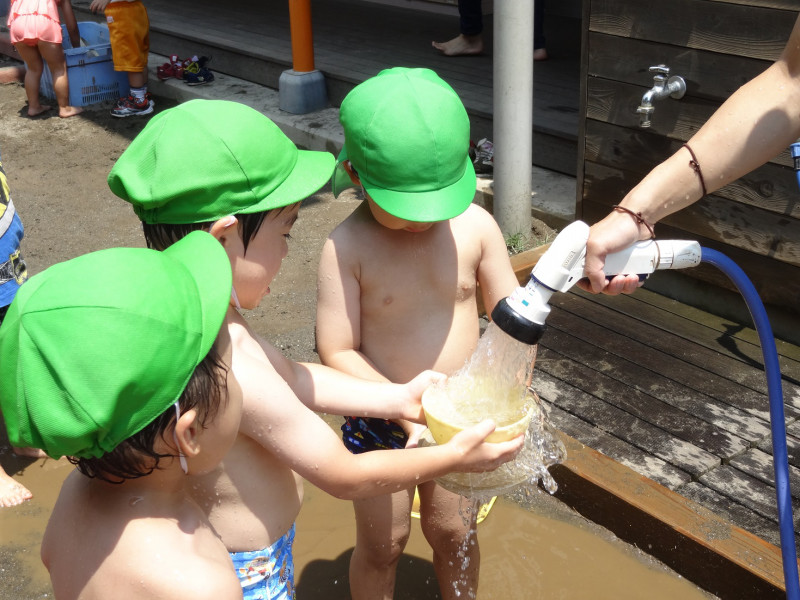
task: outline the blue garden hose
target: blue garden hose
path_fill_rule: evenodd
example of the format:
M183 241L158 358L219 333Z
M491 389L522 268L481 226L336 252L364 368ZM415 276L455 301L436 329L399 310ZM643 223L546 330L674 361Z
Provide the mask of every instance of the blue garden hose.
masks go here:
M800 583L798 579L798 570L793 521L786 436L781 374L776 345L765 308L752 283L743 270L729 258L716 250L701 247L701 262L706 262L717 267L733 281L746 303L755 324L761 346L767 382L770 411L773 457L783 569L787 598L791 600L800 600ZM795 144L798 148L800 155L800 144Z

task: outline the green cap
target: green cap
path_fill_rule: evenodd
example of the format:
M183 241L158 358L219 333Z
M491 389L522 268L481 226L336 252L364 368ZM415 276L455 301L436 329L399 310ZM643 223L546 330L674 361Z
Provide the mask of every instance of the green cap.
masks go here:
M344 146L338 158L333 180L333 191L336 196L352 183L341 165L344 160L350 161L367 193L382 209L399 218L419 222L443 221L461 214L473 200L476 189L476 176L469 154L470 123L465 108L455 91L434 72L428 69L413 69L397 67L385 70L355 87L344 99L340 108L340 118L345 134Z
M101 457L149 424L179 398L195 369L209 351L221 327L230 299L232 277L230 262L221 244L207 232L195 231L162 252L140 248L117 248L98 251L55 265L34 276L20 288L0 328L0 405L12 445L39 448L51 456Z
M321 188L331 177L335 162L331 153L298 150L291 140L265 115L243 104L220 100L193 100L156 114L117 160L108 177L108 184L114 194L131 203L140 220L149 224L181 224L213 221L231 214L262 212L301 201Z

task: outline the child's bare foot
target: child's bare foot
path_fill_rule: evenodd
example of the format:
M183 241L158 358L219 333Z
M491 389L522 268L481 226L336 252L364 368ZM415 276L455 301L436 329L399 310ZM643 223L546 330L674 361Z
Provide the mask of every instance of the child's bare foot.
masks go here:
M12 478L0 468L0 507L9 507L18 505L32 498L32 493L26 488Z
M446 42L432 42L432 46L447 56L477 55L482 53L484 49L482 34L468 36L461 33L459 36Z
M547 60L548 58L547 50L544 48L539 48L534 50L533 55L533 60L538 61Z
M40 105L34 108L29 105L28 110L28 117L35 117L40 115L52 109L52 107L48 105Z
M71 106L67 106L59 109L59 117L64 118L68 118L79 114L84 111L82 108L78 107Z
M14 454L18 456L22 456L32 458L48 458L47 454L43 450L35 448L26 448L12 447Z

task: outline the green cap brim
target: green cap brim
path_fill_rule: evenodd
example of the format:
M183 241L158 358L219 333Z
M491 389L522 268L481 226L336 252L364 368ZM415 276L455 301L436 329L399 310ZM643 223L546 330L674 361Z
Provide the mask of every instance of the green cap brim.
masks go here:
M417 222L434 222L447 220L456 217L465 211L473 201L477 187L477 178L471 161L468 156L465 160L464 173L458 180L449 186L430 191L418 192L398 191L377 187L362 178L361 182L365 190L374 201L384 210L397 218Z
M350 187L356 187L351 178L349 173L345 169L343 164L347 159L346 147L343 147L337 158L336 163L331 182L332 190L334 197L338 197L341 192Z
M296 203L315 193L327 183L330 178L335 166L335 160L332 154L326 152L298 150L297 162L287 178L265 198L253 205L239 211L243 214L249 214L282 207ZM227 215L221 215L217 218L221 218Z

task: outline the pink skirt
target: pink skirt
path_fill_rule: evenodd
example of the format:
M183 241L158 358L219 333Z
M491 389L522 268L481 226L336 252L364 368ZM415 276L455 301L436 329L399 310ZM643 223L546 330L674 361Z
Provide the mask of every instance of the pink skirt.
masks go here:
M40 41L62 44L62 32L58 10L55 0L12 0L7 23L12 44L22 42L33 46Z

